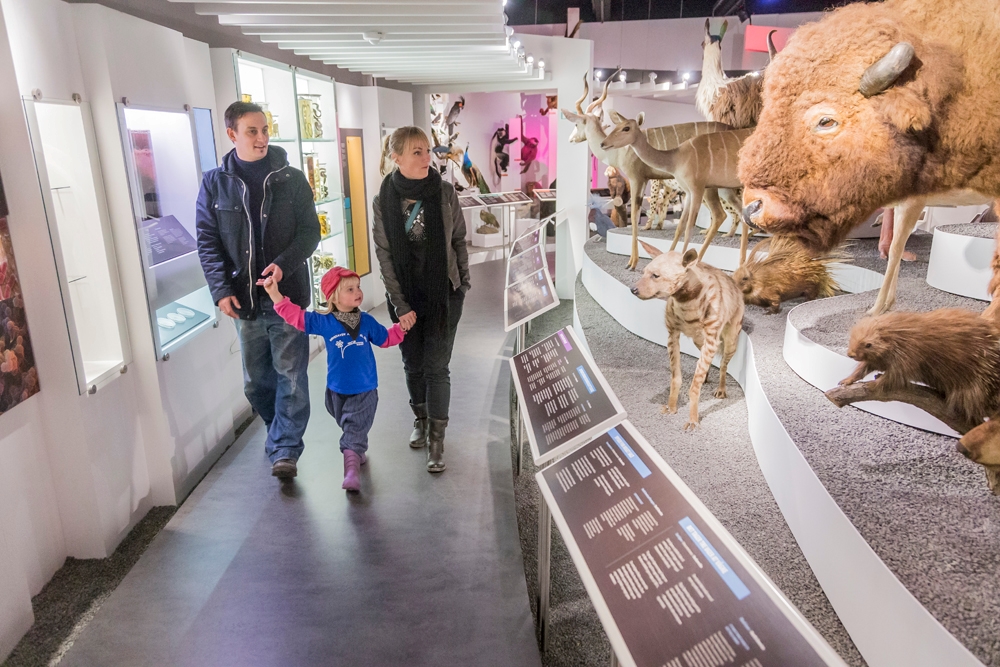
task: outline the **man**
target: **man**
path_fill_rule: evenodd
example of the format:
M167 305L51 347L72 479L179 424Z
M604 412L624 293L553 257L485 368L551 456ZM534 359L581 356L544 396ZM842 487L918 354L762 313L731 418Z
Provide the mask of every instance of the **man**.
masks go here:
M310 281L307 261L320 241L320 229L310 185L302 172L289 166L285 150L269 146L267 118L259 105L235 101L225 112L226 131L235 148L223 157L222 166L205 173L197 204L198 253L213 299L224 314L235 319L241 342L245 395L267 426L266 450L274 476L285 481L297 476L296 462L305 447L302 438L310 413L307 374L309 347L307 336L282 320L260 283L271 274L281 286L281 292L302 308L310 306Z

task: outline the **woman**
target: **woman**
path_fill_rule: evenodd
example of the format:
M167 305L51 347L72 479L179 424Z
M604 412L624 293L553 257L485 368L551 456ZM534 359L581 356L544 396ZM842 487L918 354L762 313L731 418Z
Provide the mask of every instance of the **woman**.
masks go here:
M373 201L374 221L373 234L392 319L408 333L400 345L411 407L416 419L409 443L412 448L428 447L426 468L435 474L446 469L443 456L445 429L448 423L450 396L449 365L465 294L470 288L465 220L454 187L443 180L437 170L430 168L431 152L426 134L419 127L398 128L389 138L389 149L396 168L383 179L379 194Z

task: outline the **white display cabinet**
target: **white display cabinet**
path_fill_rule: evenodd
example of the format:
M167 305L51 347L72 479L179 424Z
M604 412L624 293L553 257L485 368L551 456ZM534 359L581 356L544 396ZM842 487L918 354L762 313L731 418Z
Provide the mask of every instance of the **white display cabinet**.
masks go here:
M298 138L297 105L295 89L295 76L291 67L262 59L258 59L239 52L233 52L239 99L261 105L268 117L270 142L285 149L291 165L301 169L303 165Z
M78 383L79 391L93 393L102 385L125 372L131 359L114 248L90 108L85 103L24 99L24 105L45 209Z
M208 146L196 139L205 132L197 130L196 117L192 112L135 107L119 103L119 119L126 162L157 358L167 360L169 353L217 322L217 311L202 271L197 251L195 205L199 192L203 163L214 164L216 159L208 159L209 151L215 152L211 132L207 132Z

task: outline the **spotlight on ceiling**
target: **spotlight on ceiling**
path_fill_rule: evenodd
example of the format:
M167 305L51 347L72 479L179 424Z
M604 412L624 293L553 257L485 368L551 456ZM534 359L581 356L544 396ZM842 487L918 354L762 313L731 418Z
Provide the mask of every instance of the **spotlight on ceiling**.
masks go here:
M685 72L682 76L683 81L687 82L688 81L690 80L692 74Z
M384 37L384 33L377 31L367 31L363 33L363 39L370 44L375 45L379 43Z
M518 40L515 40L512 44L512 46L516 49L520 48L521 44L522 43Z
M544 60L539 60L538 64L538 68L540 69L544 69L545 68L545 64Z
M526 60L526 62L530 64L534 62L534 59L532 55L527 55Z
M619 80L622 82L626 82L627 77L627 73L624 71L622 71L619 76Z
M600 70L596 70L595 73L595 80L599 81L600 80L602 75L602 71Z

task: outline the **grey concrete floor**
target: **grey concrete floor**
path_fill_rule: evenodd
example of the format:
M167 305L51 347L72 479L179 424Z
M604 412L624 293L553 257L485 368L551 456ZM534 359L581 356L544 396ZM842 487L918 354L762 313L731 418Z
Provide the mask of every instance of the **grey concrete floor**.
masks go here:
M453 394L446 448L447 471L434 477L424 470L424 451L409 450L406 441L412 424L398 350L377 350L380 400L360 495L350 496L340 489L343 463L337 445L339 429L323 408L325 355L318 356L309 367L313 412L296 482L282 486L271 477L263 449L264 429L257 420L193 492L59 663L68 666L138 666L479 665L539 665L516 523L508 435L508 337L502 332L502 262L473 266L473 288L467 299L451 366ZM384 307L372 313L383 323L389 322Z

